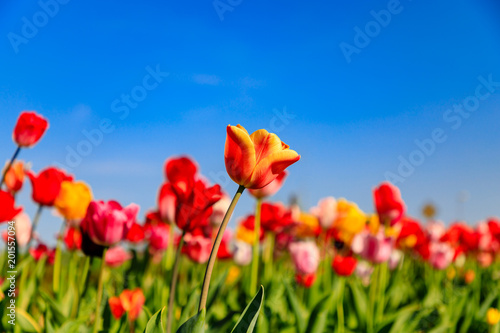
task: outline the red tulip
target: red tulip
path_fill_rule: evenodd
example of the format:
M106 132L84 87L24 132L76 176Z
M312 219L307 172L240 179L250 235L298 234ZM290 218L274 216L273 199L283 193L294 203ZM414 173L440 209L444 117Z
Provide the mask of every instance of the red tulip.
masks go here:
M162 251L167 249L169 243L169 239L170 227L168 224L159 222L161 223L152 224L148 226L148 232L149 236L148 236L150 247L153 252Z
M125 310L122 305L122 303L119 297L115 296L111 297L110 297L108 302L109 302L110 309L112 314L115 319L119 319L125 314Z
M63 181L72 181L73 177L65 173L61 170L57 169L53 167L50 167L40 172L37 177L33 172L30 171L27 173L31 181L33 190L32 195L33 200L37 203L44 206L53 206L55 201L61 190L61 185Z
M0 190L0 223L3 222L8 221L12 221L16 215L17 215L22 211L22 207L15 208L15 200L13 196L9 193L2 190Z
M294 151L289 149L289 146L282 142L276 134L270 133L263 129L257 130L251 136L241 125L233 126L228 125L227 130L227 134L224 153L226 170L233 181L240 185L250 189L259 189L269 184L290 165L298 161L301 157Z
M131 243L136 244L141 242L145 239L145 235L144 228L143 226L139 224L134 222L131 227L128 233L127 232L126 240L130 242Z
M111 201L107 202L101 201L92 201L88 207L86 216L82 222L81 227L83 231L87 232L93 242L102 246L109 247L114 245L125 239L136 218L136 216L139 210L139 206L133 203L124 208L117 201Z
M332 263L332 267L336 274L342 276L351 276L355 269L357 264L357 260L354 257L350 256L346 256L336 255L333 260Z
M293 223L292 214L283 204L279 203L263 203L261 209L261 226L264 231L269 231L274 233L278 233L282 231L286 227L291 226Z
M13 139L19 147L23 147L28 148L34 146L40 139L48 128L48 123L46 119L39 115L34 112L25 112L27 111L21 113L17 121L13 134Z
M35 261L39 261L41 259L46 256L47 257L47 261L49 264L53 264L55 259L55 249L50 249L44 244L40 244L35 248L33 248L29 249L29 253L31 254Z
M189 196L192 189L194 185L196 176L198 171L197 165L190 158L182 156L184 157L174 158L168 159L165 165L165 171L166 177L169 182L172 186L176 194L180 200L186 200Z
M283 185L286 178L288 174L289 173L285 170L286 171L281 172L276 178L267 185L259 189L249 189L249 193L253 196L258 199L260 199L272 196L278 192Z
M81 249L82 245L82 235L80 229L77 227L68 227L64 236L64 241L68 250L72 251Z
M395 186L388 182L383 182L380 186L373 191L376 211L382 224L388 223L391 225L393 225L400 221L403 216L405 210L405 206L400 193L399 189Z
M298 273L296 275L296 282L301 285L307 288L310 288L314 283L316 279L316 273L307 274L303 275Z

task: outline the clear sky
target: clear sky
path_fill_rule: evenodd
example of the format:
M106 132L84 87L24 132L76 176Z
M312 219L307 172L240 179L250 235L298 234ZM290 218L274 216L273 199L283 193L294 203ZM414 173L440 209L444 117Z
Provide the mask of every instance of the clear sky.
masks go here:
M365 212L373 211L371 189L389 176L400 188L411 215L418 216L422 205L429 200L437 203L440 218L449 223L459 216L473 222L500 213L500 61L500 6L491 0L318 1L218 0L214 1L114 1L42 0L38 2L1 1L0 10L0 159L8 160L15 148L10 135L20 110L35 110L50 119L50 130L34 149L22 151L20 158L32 162L35 171L56 163L90 184L97 199L117 199L125 205L133 201L141 205L141 216L155 205L158 187L163 179L163 161L168 157L185 153L195 158L208 179L220 182L232 196L237 186L221 176L225 174L223 155L226 125L240 123L251 132L262 127L277 133L281 139L302 155L302 160L290 168L290 176L276 200L287 201L291 194L297 194L306 209L325 196L345 197L358 203ZM48 241L61 223L47 211L40 224L41 235ZM18 200L32 217L36 208L30 203L30 187L28 182ZM252 211L252 202L246 195L237 209L236 216ZM458 208L457 198L462 190L469 194L462 210ZM91 143L85 133L95 134Z

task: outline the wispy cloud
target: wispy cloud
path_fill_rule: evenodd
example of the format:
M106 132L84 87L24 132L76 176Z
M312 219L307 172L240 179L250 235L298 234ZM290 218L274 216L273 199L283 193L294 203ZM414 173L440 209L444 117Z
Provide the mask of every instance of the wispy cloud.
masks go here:
M194 74L192 78L195 83L202 85L218 85L221 81L221 80L218 76L214 75L202 74Z

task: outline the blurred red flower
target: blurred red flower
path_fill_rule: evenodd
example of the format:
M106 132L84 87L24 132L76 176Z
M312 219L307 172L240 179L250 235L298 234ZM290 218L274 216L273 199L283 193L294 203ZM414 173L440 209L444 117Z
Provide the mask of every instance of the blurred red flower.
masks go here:
M354 271L356 267L357 263L357 261L354 257L350 256L346 256L336 255L333 260L332 263L332 267L336 274L342 276L351 276Z
M34 146L40 139L48 128L48 123L46 119L39 115L34 112L24 111L20 115L15 126L13 133L13 139L16 144L20 147L28 148Z
M82 245L82 235L80 229L77 227L68 227L65 234L63 239L68 250L72 251L81 249Z
M53 206L55 201L59 194L61 190L61 185L63 181L72 181L73 177L67 174L63 171L54 167L50 167L40 172L37 177L33 172L29 171L27 174L30 179L32 186L33 190L32 195L32 199L37 203L44 206Z
M383 182L380 186L373 191L374 198L376 211L378 212L380 222L383 224L390 223L388 224L393 225L400 221L403 216L405 210L405 206L400 193L399 189L395 186L388 182Z
M12 194L9 193L2 190L0 190L0 222L12 221L16 215L17 215L22 211L22 207L15 208L15 200Z

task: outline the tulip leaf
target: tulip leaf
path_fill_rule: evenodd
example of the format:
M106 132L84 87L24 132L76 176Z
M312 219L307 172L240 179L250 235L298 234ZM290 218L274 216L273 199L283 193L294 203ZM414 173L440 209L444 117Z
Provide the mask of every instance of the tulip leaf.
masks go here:
M16 320L20 327L22 331L23 332L27 332L31 333L32 332L41 333L42 329L36 321L26 312L22 309L18 308L16 310Z
M295 315L298 332L301 333L305 331L306 327L306 322L307 312L303 306L297 298L296 293L292 289L288 282L284 282L285 288L290 305Z
M52 313L55 320L57 324L62 325L67 319L67 318L63 313L58 304L46 293L42 291L41 290L40 294L48 307L50 307Z
M309 317L308 325L305 333L318 333L325 332L326 325L327 321L327 316L331 306L332 306L334 294L332 293L325 296L317 303Z
M205 323L206 309L202 309L202 311L198 313L183 324L182 324L176 332L179 333L204 333L205 331Z
M259 315L264 299L264 289L262 285L258 292L252 300L247 306L233 329L230 333L245 333L243 332L249 333L253 332L258 319Z
M163 308L159 310L150 318L144 331L144 333L163 333L165 332L162 318L164 317L162 315L165 308L164 306Z

